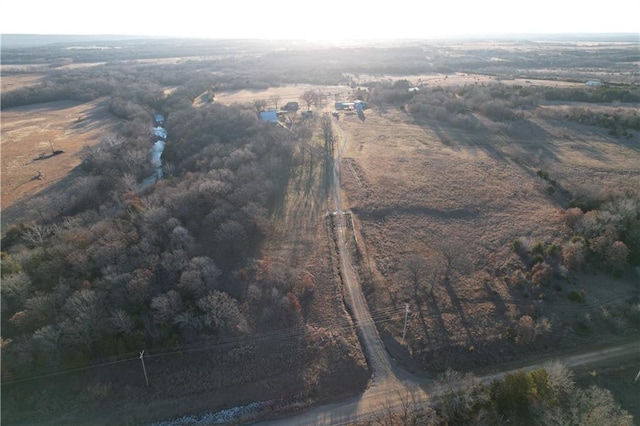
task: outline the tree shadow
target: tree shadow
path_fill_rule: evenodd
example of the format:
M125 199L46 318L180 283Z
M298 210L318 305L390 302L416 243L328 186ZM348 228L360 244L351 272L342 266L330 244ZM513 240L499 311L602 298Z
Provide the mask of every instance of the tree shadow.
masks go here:
M442 317L442 312L435 297L432 299L432 303L428 303L427 306L429 310L428 315L429 317L434 318L437 322L437 329L441 330L440 336L435 337L435 341L440 345L447 346L451 344L451 340L448 335L446 325ZM421 310L420 315L424 323L424 316Z
M491 122L487 120L482 120L471 114L465 116L465 125L458 126L447 123L442 123L432 119L428 120L419 117L413 116L415 123L421 127L427 132L432 131L443 145L458 151L467 150L477 150L486 154L498 162L516 164L531 174L531 170L526 166L533 166L533 159L560 161L551 142L553 136L543 128L529 120L521 119L499 122ZM519 158L514 152L515 147L523 153Z
M471 330L471 324L466 315L459 298L456 293L450 280L445 280L441 287L445 289L454 308L457 313L461 323L466 332L467 336L467 341L471 343L472 345L476 345L476 341Z

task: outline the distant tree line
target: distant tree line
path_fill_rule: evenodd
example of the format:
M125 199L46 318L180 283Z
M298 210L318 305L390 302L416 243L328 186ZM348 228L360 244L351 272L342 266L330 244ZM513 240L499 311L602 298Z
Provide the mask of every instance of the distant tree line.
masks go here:
M577 102L600 103L608 103L616 101L627 103L635 103L640 102L640 89L626 86L624 87L601 85L602 86L578 88L548 88L544 89L544 96L547 101L568 101Z
M412 94L411 99L405 107L408 112L421 119L433 119L451 124L456 127L465 128L473 128L477 126L477 121L473 114L478 114L494 121L505 121L514 120L522 117L522 110L537 106L541 99L540 94L526 87L518 86L508 86L497 84L490 85L466 85L462 87L444 87L426 88Z

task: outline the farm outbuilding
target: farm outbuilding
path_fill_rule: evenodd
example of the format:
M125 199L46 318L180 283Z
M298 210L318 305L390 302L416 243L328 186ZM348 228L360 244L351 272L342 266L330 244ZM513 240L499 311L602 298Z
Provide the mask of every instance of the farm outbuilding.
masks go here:
M260 119L265 122L274 123L278 123L279 121L277 113L278 112L274 110L272 111L261 111L260 114Z
M293 112L294 112L298 111L299 107L299 103L297 102L288 102L283 108L284 111Z
M336 101L334 105L336 111L344 110L363 110L368 108L368 103L364 101L360 100L357 100L353 102Z

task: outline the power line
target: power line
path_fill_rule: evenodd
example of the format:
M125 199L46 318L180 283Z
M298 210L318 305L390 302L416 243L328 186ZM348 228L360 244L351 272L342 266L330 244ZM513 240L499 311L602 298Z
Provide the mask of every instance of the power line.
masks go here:
M254 344L269 341L299 338L308 334L307 327L299 326L272 330L244 335L224 338L210 344L195 343L177 348L152 349L149 354L145 354L145 358L155 358L179 354L183 354L218 349L224 346L246 344ZM320 329L335 332L340 332L355 328L361 325L381 324L396 321L401 322L402 314L406 312L406 308L398 307L390 307L385 309L379 309L371 312L371 321L353 321L349 318L336 319L316 324L307 323L306 326L316 327ZM3 382L3 385L13 384L40 379L119 364L140 359L139 355L134 357L135 352L124 354L126 358L75 368L61 370L39 375L29 376ZM593 337L577 335L575 331L553 329L538 336L553 336L576 342L593 342ZM590 304L584 304L578 305L574 302L570 302L565 305L570 306L583 307L589 310L594 310L608 303L631 296L629 292L612 295L603 300L595 301ZM441 316L442 313L422 314L422 318L433 318ZM625 341L625 337L621 336L606 340L608 342ZM533 301L530 299L506 299L511 302ZM450 344L449 346L459 346L459 344ZM463 299L462 301L475 301Z

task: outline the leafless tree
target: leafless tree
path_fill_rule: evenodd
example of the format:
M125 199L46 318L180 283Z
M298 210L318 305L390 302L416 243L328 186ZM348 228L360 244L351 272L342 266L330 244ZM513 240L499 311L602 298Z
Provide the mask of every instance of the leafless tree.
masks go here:
M113 312L109 319L109 324L116 333L120 333L126 335L130 333L134 329L135 325L129 314L125 311L120 309Z
M65 305L66 318L62 324L62 329L63 335L67 342L72 345L83 345L87 350L92 351L93 343L99 340L103 331L103 320L102 315L103 309L100 297L95 290L82 289L74 292Z
M233 298L226 293L217 291L213 291L196 302L198 307L205 314L204 321L205 325L216 332L222 332L238 328L244 322L243 317L239 309L237 300Z
M159 324L172 321L175 316L182 310L182 300L180 294L174 290L167 291L167 293L154 297L151 302L151 307L153 311L153 321Z
M32 282L30 277L25 272L21 271L13 274L6 274L2 276L2 299L9 299L16 308L22 307L22 305L27 299L31 293L32 289Z
M178 327L181 333L186 337L192 337L194 336L203 329L204 325L202 317L190 310L189 310L178 313L173 319L173 324Z
M271 95L269 98L270 101L273 105L274 103L275 108L278 109L278 104L281 98L279 95Z
M253 104L256 109L256 112L264 111L265 107L266 109L267 102L263 99L257 99L253 101Z
M28 227L24 232L22 236L23 240L31 247L39 247L43 245L47 238L52 232L52 227L47 225L39 224L35 224Z
M307 105L307 109L310 109L312 105L317 105L320 100L320 96L319 96L318 92L317 92L313 90L307 90L309 91L305 91L300 97L300 101L301 100Z
M418 295L423 289L433 296L433 289L437 284L443 272L443 268L441 264L434 259L429 259L416 255L411 255L403 260L399 275L400 279L411 287L415 295Z
M450 239L446 239L439 243L437 249L444 258L444 281L449 283L454 273L464 274L472 271L473 266L467 254L466 248L463 243L457 240Z

